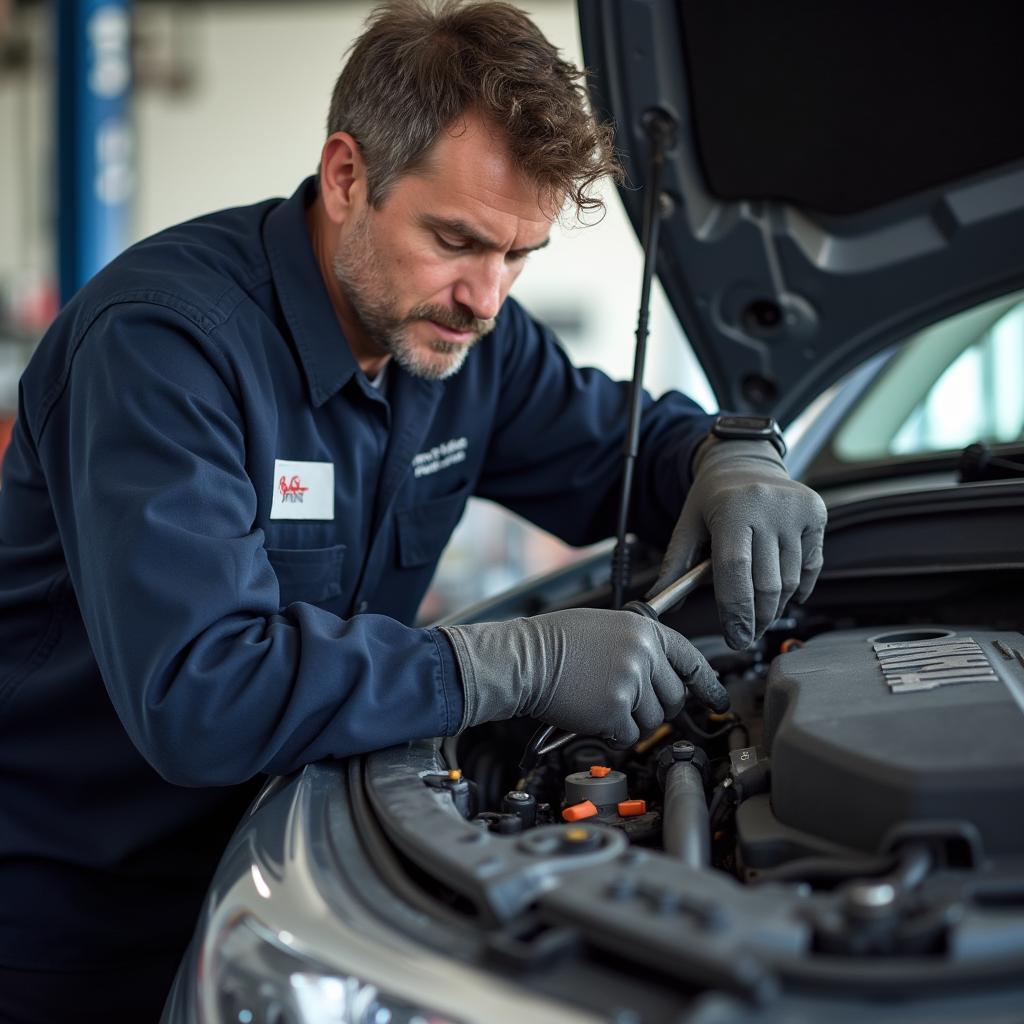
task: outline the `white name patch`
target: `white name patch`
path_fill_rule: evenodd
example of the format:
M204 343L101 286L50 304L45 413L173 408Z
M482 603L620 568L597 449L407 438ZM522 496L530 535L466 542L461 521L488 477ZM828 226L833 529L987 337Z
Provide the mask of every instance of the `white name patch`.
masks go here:
M278 459L275 463L274 476L274 488L270 519L313 520L334 520L334 464L329 462L290 461Z
M426 451L417 454L413 457L412 462L414 477L430 475L465 461L468 447L468 439L464 436L459 438L455 438L437 445Z

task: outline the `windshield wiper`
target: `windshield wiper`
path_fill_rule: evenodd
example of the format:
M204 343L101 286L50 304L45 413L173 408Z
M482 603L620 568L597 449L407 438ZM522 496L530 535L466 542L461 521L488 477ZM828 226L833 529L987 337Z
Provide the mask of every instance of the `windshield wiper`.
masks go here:
M1024 447L1000 450L997 455L986 443L979 442L970 445L961 452L958 467L961 483L1005 479L1024 475Z

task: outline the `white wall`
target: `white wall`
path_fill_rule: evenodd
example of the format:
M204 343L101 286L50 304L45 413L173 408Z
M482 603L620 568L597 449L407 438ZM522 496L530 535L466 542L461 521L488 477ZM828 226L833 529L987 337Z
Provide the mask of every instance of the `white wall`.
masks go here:
M140 181L136 225L140 237L164 226L208 210L290 193L317 164L330 93L347 49L373 4L351 0L336 4L192 4L177 9L175 18L196 72L194 93L176 97L157 90L140 90L136 104ZM564 339L577 361L600 366L619 379L630 376L641 271L640 249L615 193L610 191L607 218L598 226L557 230L550 248L533 256L513 294L543 320L582 317L582 336ZM659 293L654 304L647 384L658 393L670 386L686 388L705 404L713 400L675 325L675 320ZM582 59L573 0L536 0L525 5L547 36L578 64ZM172 26L167 9L139 7L139 29L167 35Z

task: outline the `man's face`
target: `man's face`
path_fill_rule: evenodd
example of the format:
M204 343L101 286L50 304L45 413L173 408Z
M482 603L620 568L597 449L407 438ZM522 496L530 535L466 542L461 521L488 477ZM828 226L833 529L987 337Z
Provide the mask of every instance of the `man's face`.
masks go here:
M475 115L467 115L464 122L441 134L424 169L400 177L377 210L356 196L331 257L331 267L364 337L359 340L373 352L391 355L410 373L426 379L445 379L458 371L474 343L493 328L497 313L531 251L545 244L557 209L541 204L536 185L513 167L502 137Z

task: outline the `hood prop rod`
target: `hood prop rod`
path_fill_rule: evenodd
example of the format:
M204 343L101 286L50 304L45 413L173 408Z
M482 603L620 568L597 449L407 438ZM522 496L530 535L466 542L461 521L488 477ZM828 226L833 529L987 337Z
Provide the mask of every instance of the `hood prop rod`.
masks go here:
M630 388L621 495L617 526L617 537L612 556L611 578L612 586L612 608L621 608L631 580L630 549L627 530L635 465L638 454L643 396L643 383L648 333L650 295L656 264L660 220L665 214L661 189L661 179L665 155L676 143L676 121L666 112L657 108L645 112L642 123L648 138L650 150L642 232L644 259L641 295L636 336L633 373Z

